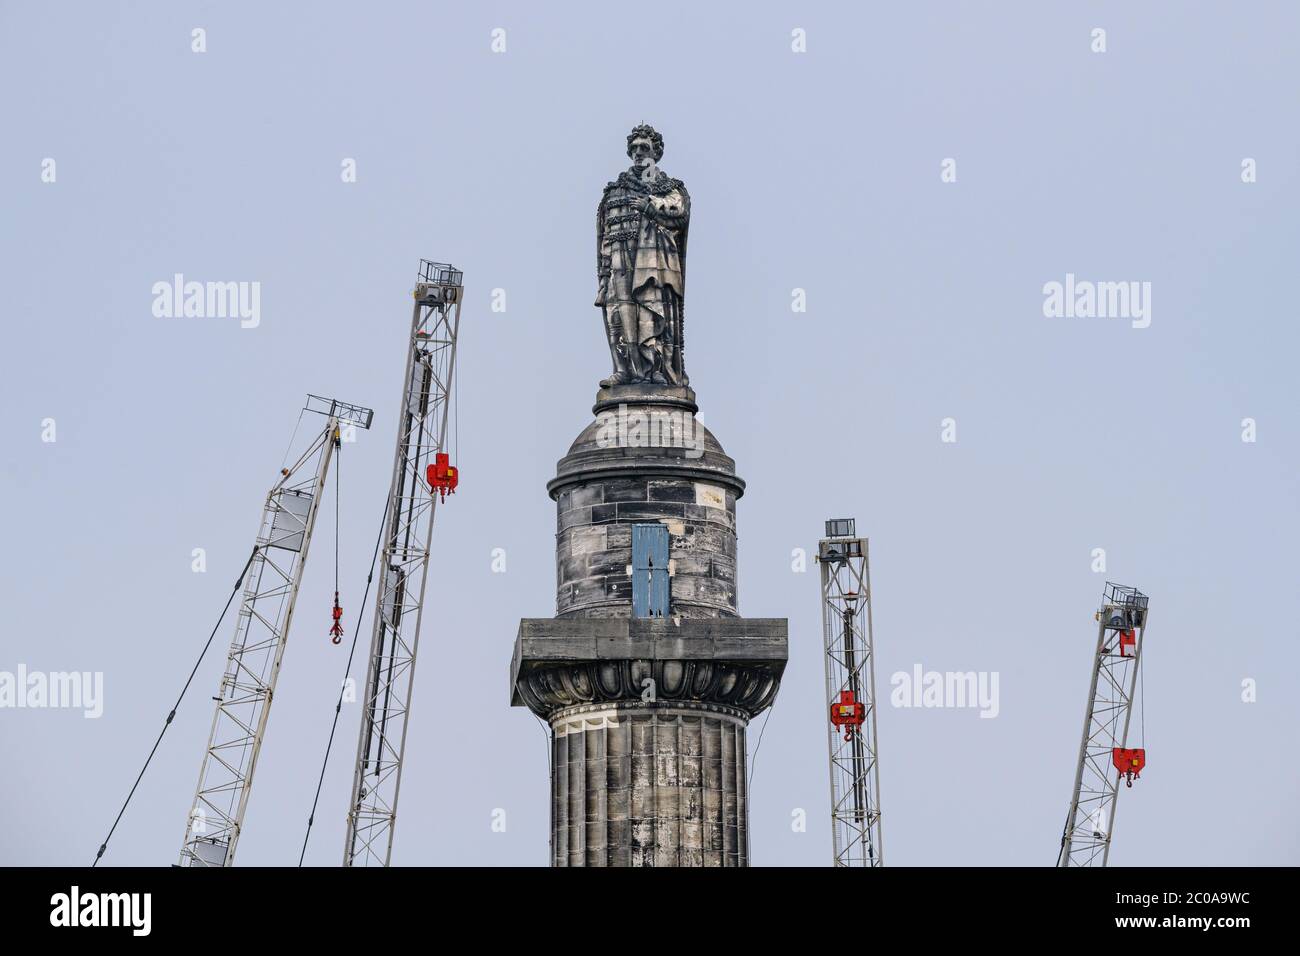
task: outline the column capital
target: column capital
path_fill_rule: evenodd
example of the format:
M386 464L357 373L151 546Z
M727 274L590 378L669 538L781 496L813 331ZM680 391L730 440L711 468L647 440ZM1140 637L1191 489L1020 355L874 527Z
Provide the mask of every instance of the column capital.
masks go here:
M550 618L521 620L510 669L511 705L525 706L546 720L559 709L585 704L647 702L649 693L654 703L692 702L725 706L751 718L770 705L776 693L787 661L788 623L786 619L711 618L707 619Z

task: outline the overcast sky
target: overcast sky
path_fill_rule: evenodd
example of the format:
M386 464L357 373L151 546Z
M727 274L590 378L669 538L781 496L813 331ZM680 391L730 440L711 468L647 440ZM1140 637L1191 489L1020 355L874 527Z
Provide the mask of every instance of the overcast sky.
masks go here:
M1 3L0 268L4 289L0 670L102 672L103 716L67 709L0 709L0 863L90 863L253 544L260 508L308 391L376 408L375 428L342 451L342 601L353 622L387 486L411 290L420 257L454 262L466 275L458 375L461 488L439 516L394 854L396 864L546 864L548 818L546 736L533 715L508 706L508 664L519 618L554 613L554 507L543 487L589 412L609 358L594 300L594 211L602 186L626 166L625 134L643 120L665 135L664 169L692 194L686 360L702 413L749 485L738 505L741 613L790 619L790 668L770 719L751 726L753 863L828 865L829 799L816 566L792 572L792 549L813 549L827 517L854 516L871 543L885 855L889 864L1052 864L1070 796L1096 629L1092 617L1107 578L1150 594L1145 683L1146 771L1120 798L1112 865L1299 864L1297 480L1298 9L1293 3L849 4L513 4ZM296 863L347 648L329 643L333 513L319 525L238 852L241 864ZM224 625L108 850L106 864L168 865L179 852L231 630ZM915 669L998 674L999 710L889 707L890 676ZM187 280L260 283L259 320L154 316L152 286L180 272ZM1076 280L1150 283L1150 319L1045 316L1044 284ZM307 863L339 864L359 714L345 710ZM206 549L207 573L192 572L193 549Z

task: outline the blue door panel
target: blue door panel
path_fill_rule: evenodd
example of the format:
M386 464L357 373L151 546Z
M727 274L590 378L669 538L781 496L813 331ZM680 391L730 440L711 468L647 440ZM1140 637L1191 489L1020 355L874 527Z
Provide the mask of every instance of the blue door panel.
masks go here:
M632 534L633 616L638 618L667 616L669 612L670 588L668 572L669 540L667 527L661 523L633 524Z

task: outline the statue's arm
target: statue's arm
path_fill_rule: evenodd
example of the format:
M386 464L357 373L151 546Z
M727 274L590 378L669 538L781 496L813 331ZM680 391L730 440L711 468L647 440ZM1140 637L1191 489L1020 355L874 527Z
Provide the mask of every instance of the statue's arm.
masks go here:
M660 200L656 200L647 205L646 210L651 217L667 228L674 230L679 230L685 228L689 220L690 210L690 200L685 188L681 187L672 191Z

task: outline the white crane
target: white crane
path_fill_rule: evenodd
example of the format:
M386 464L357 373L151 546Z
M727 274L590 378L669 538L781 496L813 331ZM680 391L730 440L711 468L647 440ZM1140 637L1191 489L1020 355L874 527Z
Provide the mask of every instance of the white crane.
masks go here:
M371 646L347 829L344 866L389 865L391 856L429 562L436 503L455 488L458 477L446 451L460 309L462 273L451 266L422 260L414 296L415 301L402 386L395 458L387 512Z
M179 866L230 867L237 847L281 665L332 455L339 444L341 424L369 428L374 413L368 409L310 395L305 410L326 415L326 424L293 465L284 469L266 497L254 552L244 576L244 586L226 667L215 695L216 707L181 850Z
M1056 864L1061 867L1106 866L1113 834L1120 779L1131 785L1146 764L1146 748L1128 748L1128 738L1141 658L1149 599L1135 588L1106 583L1101 607L1097 614L1098 634L1092 669L1089 697L1070 807Z
M821 574L826 691L829 710L828 733L832 806L833 866L874 867L883 865L874 670L874 648L871 621L871 598L867 539L856 537L854 519L834 519L826 522L826 538L819 542L818 558Z

